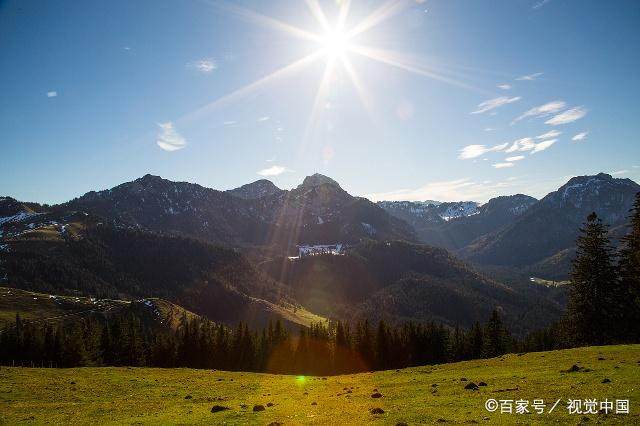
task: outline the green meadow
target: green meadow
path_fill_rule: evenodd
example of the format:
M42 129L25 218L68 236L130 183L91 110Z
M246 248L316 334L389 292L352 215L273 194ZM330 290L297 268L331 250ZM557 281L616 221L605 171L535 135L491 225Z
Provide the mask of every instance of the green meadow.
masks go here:
M558 351L507 355L498 358L387 371L327 377L310 377L186 369L126 368L89 368L55 369L4 367L0 368L0 424L71 424L109 423L122 424L347 424L377 423L384 425L446 423L534 424L595 422L640 425L640 345L625 345L582 348ZM629 399L631 414L568 414L566 399ZM543 399L549 408L558 398L563 400L552 413L536 414L530 405L531 414L513 414L489 413L484 406L488 398L499 400L526 400ZM487 384L475 390L464 389L470 382ZM256 406L264 407L263 411L253 411ZM215 405L221 411L211 412ZM579 371L570 371L575 364Z

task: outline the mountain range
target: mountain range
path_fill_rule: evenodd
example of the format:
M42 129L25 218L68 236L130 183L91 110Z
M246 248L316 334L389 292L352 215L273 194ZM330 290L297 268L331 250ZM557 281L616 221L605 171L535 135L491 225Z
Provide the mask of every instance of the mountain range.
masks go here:
M0 285L34 291L124 299L159 297L218 322L262 324L272 318L281 318L289 327L332 318L351 320L359 318L428 321L467 326L485 319L495 306L502 310L507 321L523 333L559 317L564 299L562 290L529 282L528 275L555 280L566 278L576 236L585 217L593 210L610 226L613 237L623 233L628 211L640 186L628 179L617 179L605 174L577 177L540 200L521 194L494 198L483 204L471 202L374 202L348 194L332 179L318 174L306 177L300 185L288 191L264 179L225 192L186 182L175 182L149 175L100 192L91 192L63 204L47 206L0 196ZM297 245L340 244L341 254L298 257Z

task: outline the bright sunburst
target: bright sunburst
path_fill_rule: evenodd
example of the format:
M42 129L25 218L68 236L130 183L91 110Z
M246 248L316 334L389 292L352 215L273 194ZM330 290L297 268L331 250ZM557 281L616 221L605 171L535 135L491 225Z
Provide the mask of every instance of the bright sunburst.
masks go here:
M328 56L333 58L341 56L349 50L350 44L350 37L343 31L339 29L334 29L324 34L321 40L321 45L323 46L324 50Z
M241 88L210 103L178 120L187 121L203 115L216 108L237 100L278 79L289 77L321 59L325 60L325 70L318 87L309 122L310 128L317 122L322 106L326 104L326 99L332 78L337 66L342 67L355 89L365 108L371 112L371 95L366 89L349 57L354 54L412 73L469 89L476 89L434 70L432 66L419 59L396 52L356 43L355 39L380 24L411 4L415 4L415 0L388 0L381 6L374 10L361 21L349 28L345 26L349 14L350 0L338 0L338 15L334 22L330 21L317 0L305 0L305 4L323 30L318 34L282 21L230 3L216 1L213 5L246 20L316 44L319 48L310 54L291 63Z

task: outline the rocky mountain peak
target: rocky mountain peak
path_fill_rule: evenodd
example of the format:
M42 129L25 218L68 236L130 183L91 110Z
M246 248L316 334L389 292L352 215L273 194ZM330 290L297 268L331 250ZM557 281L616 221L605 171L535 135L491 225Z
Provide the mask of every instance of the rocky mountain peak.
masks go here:
M226 191L230 194L236 197L249 200L252 199L258 199L277 194L283 191L270 181L265 179L261 179L254 182L240 186L241 187Z
M305 177L301 185L298 186L298 188L311 188L319 186L326 184L332 185L340 188L340 185L334 180L324 175L317 173L313 174L313 175Z

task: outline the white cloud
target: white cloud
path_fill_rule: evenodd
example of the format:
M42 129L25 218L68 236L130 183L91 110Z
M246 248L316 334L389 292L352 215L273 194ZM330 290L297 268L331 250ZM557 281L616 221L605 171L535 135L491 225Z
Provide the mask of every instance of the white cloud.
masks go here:
M218 68L218 66L215 60L205 58L188 63L187 66L189 68L195 69L203 73L210 73Z
M512 86L508 84L501 84L497 86L499 88L503 90L508 90L512 88Z
M516 78L516 80L521 81L531 81L535 80L539 77L543 75L542 71L537 73L533 73L533 74L526 75Z
M574 122L582 118L587 114L587 110L582 107L575 107L556 115L545 122L546 124L553 125L560 125L569 123Z
M162 149L166 151L174 151L182 149L186 146L186 141L177 131L174 126L172 122L167 122L165 123L159 123L158 125L161 129L157 136L157 145Z
M57 97L58 95L57 91L50 91L46 93L46 96L49 98Z
M268 168L258 171L257 174L266 177L273 176L277 176L282 174L286 172L291 172L291 170L283 166L282 166L275 165Z
M412 201L429 200L450 201L468 201L472 200L483 201L500 194L504 187L509 184L498 182L491 184L485 184L473 181L468 178L454 180L433 182L415 189L402 189L385 193L377 193L365 195L366 197L374 201L386 200L395 201L405 200Z
M508 157L504 160L507 162L514 162L523 160L526 157L522 155L519 155L517 156Z
M490 127L486 127L484 130L484 131L489 132L494 131L495 129Z
M265 116L258 118L257 122L264 122L270 120L270 117L268 116Z
M566 105L565 101L557 100L533 108L527 111L512 121L511 125L525 118L530 117L538 117L545 116L556 113L563 109Z
M629 170L625 169L621 170L619 170L617 171L611 172L611 175L617 176L615 175L621 175L629 173Z
M521 99L521 97L510 97L512 98L504 96L492 99L483 102L478 105L477 109L470 114L480 114L492 110L501 106L509 104L517 101Z
M505 143L491 147L487 147L484 145L469 145L460 150L460 155L459 153L458 159L469 159L476 158L486 153L491 152L498 152L504 150L509 144Z
M513 142L511 146L503 152L510 153L520 151L522 152L527 151L534 149L536 145L533 139L529 137L525 137L527 138L522 138L517 140Z
M538 9L542 7L552 0L541 0L532 6L532 9Z
M536 137L536 139L541 140L546 139L555 138L561 135L563 133L557 130L552 130L548 132L547 132Z
M224 121L222 124L225 126L229 126L237 124L237 121L231 120L227 121Z
M536 153L541 152L549 148L554 144L556 143L557 139L552 139L550 140L546 140L536 144L534 148L531 152L531 154L535 154Z
M579 133L572 137L571 141L577 142L581 141L585 139L589 133L590 132L587 131Z
M498 169L514 167L516 165L512 162L505 162L501 163L497 163L492 165L494 168Z

